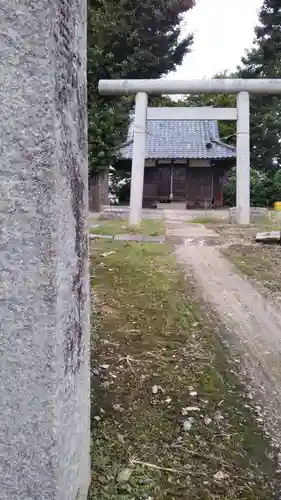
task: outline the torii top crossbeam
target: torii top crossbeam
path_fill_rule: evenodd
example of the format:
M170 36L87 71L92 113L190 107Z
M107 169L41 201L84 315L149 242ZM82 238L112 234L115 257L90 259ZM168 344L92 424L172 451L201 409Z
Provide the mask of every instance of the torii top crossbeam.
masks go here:
M150 79L144 80L140 79L124 80L100 80L99 85L99 93L102 95L133 95L139 92L144 92L151 95L174 94L214 94L218 93L225 94L236 94L243 91L249 92L251 94L281 94L281 79L214 79L192 80L178 80L156 79Z

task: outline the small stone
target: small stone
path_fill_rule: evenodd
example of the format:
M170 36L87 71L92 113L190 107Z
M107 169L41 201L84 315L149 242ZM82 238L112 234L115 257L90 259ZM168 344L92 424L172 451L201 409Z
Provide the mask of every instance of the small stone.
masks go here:
M121 470L118 475L117 478L118 483L124 483L128 482L132 473L132 469L126 468L122 470Z
M124 410L120 404L115 404L114 403L113 408L115 411L119 411L121 414Z
M183 424L183 429L185 432L189 432L192 428L194 421L194 420L191 416L190 418L184 421Z
M105 381L103 382L102 382L101 386L105 389L110 387L110 382L109 381Z
M158 393L158 391L161 391L163 393L165 392L161 386L154 385L152 388L152 392L154 395Z
M107 252L101 254L102 257L106 257L112 255L116 253L116 251L111 251Z
M224 418L222 414L220 413L222 412L216 411L214 415L214 420L219 421L224 420Z
M183 416L189 415L187 414L191 412L196 412L201 410L199 409L201 408L193 406L189 406L189 407L182 408L181 412Z
M123 435L119 433L117 433L117 438L120 443L124 444L125 440Z
M211 424L212 420L211 418L207 417L205 417L204 420L204 424L207 426Z
M154 484L154 483L153 479L149 478L145 478L142 480L140 480L140 484L145 485L150 485Z
M216 481L222 481L227 478L227 475L221 470L217 472L213 477Z

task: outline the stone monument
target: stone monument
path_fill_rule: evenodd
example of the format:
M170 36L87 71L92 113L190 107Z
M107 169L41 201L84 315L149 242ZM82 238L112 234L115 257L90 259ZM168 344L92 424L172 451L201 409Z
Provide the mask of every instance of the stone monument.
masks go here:
M86 229L88 199L87 188L86 16L86 0L0 0L1 31L0 36L0 117L1 123L0 156L0 320L0 389L0 500L86 500L90 479L89 442L89 300L88 277L88 241Z

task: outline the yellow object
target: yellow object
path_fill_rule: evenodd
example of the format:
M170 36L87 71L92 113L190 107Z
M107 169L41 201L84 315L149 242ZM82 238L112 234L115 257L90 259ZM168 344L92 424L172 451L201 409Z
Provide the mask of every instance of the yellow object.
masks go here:
M274 207L276 211L281 211L281 201L276 202L274 203Z

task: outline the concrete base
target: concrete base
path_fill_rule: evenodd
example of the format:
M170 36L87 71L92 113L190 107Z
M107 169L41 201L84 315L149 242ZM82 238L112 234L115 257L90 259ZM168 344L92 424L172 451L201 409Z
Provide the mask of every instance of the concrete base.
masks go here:
M267 208L261 207L251 207L250 210L250 223L254 223L259 221L259 220L263 219L268 216L269 212ZM237 209L236 207L233 207L229 209L229 222L233 223L237 223L238 216Z
M256 242L267 243L267 244L274 243L280 244L281 242L281 235L280 231L271 231L273 232L268 232L258 233L256 236Z

